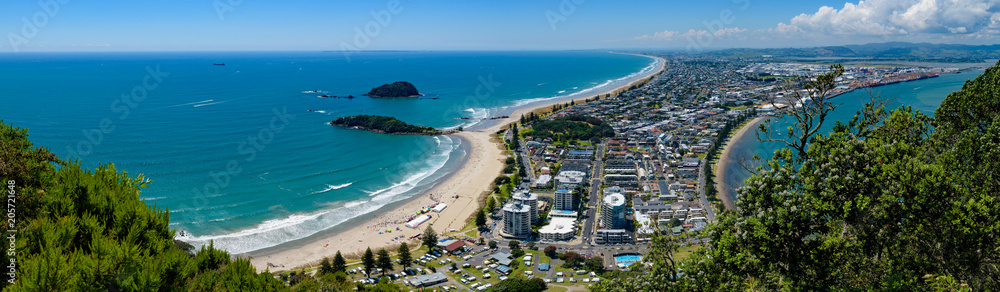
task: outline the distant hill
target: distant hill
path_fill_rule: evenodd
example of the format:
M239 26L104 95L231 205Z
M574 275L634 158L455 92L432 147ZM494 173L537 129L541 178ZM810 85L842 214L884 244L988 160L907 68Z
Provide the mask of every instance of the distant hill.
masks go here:
M391 84L384 84L371 90L366 96L373 97L385 97L389 98L398 97L414 97L421 96L413 84L405 81L399 81Z
M972 45L892 42L874 43L859 45L832 46L805 48L781 48L751 49L745 48L720 50L704 53L708 55L749 58L758 58L768 56L774 58L859 58L875 60L916 61L951 62L981 62L1000 58L1000 45Z

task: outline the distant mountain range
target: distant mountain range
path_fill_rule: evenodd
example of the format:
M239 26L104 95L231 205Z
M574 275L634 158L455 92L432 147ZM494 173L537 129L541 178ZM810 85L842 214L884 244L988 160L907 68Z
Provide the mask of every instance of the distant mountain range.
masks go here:
M979 62L1000 59L1000 44L990 45L933 44L927 43L889 42L858 45L832 46L806 48L730 49L708 52L704 54L730 57L757 58L767 57L776 58L834 58L880 60L914 61L953 62Z

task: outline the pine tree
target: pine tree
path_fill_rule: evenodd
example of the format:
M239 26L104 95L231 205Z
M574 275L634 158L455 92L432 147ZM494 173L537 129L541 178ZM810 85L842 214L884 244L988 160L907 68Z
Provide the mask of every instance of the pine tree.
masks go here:
M400 261L400 265L404 268L406 268L410 266L411 265L412 259L409 248L407 243L404 242L399 246L398 253Z
M371 271L375 269L376 265L375 258L373 253L370 247L365 251L365 252L362 258L363 265L366 273L370 278L371 276Z
M334 257L332 264L332 269L334 273L339 272L346 272L346 262L340 251L338 250Z
M321 262L320 267L317 274L321 275L334 272L333 268L328 257L324 257Z
M436 245L438 241L437 235L433 228L429 225L428 226L425 230L423 236L423 244L432 250Z
M384 276L386 272L390 272L393 268L393 264L390 257L389 252L384 249L379 249L377 263L378 268L382 269L382 275Z
M478 212L475 220L477 227L481 229L485 227L487 220L485 213L483 210L479 210L479 212Z

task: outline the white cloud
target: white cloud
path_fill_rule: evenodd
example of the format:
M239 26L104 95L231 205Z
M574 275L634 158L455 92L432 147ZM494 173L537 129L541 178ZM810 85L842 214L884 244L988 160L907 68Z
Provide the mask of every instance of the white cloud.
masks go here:
M944 33L960 37L991 31L1000 26L1000 0L869 0L856 3L847 3L840 9L824 6L814 13L798 15L790 20L788 24L780 23L776 27L764 30L769 33L789 37L810 36L874 36L893 37L931 36L942 37Z
M673 36L677 34L679 32L674 31L666 30L662 32L655 32L652 36L648 35L648 34L632 38L634 40L671 40Z

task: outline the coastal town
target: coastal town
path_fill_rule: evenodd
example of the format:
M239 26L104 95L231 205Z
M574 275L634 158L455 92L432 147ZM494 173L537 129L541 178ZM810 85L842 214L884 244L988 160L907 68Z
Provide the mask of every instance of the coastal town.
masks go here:
M723 210L736 208L731 197L735 186L725 185L723 165L734 162L728 152L728 143L770 117L780 117L784 111L809 105L814 96L802 84L830 71L828 66L791 63L776 63L693 56L661 55L664 70L620 89L587 98L552 103L526 112L493 133L503 144L503 173L493 181L492 191L478 202L478 210L461 229L433 230L434 218L450 206L441 198L434 199L409 216L368 226L380 234L410 230L423 231L412 236L394 236L389 251L396 251L400 242L409 242L419 257L400 251L376 261L370 248L362 255L355 253L346 262L338 251L339 267L356 283L371 285L404 285L404 290L483 291L505 280L541 279L553 291L579 291L607 276L642 270L650 239L657 233L680 245L674 256L680 260L709 240L702 232ZM936 77L959 69L919 67L873 67L847 66L825 98L864 88ZM293 281L295 275L316 274L308 268L281 273L282 280Z

